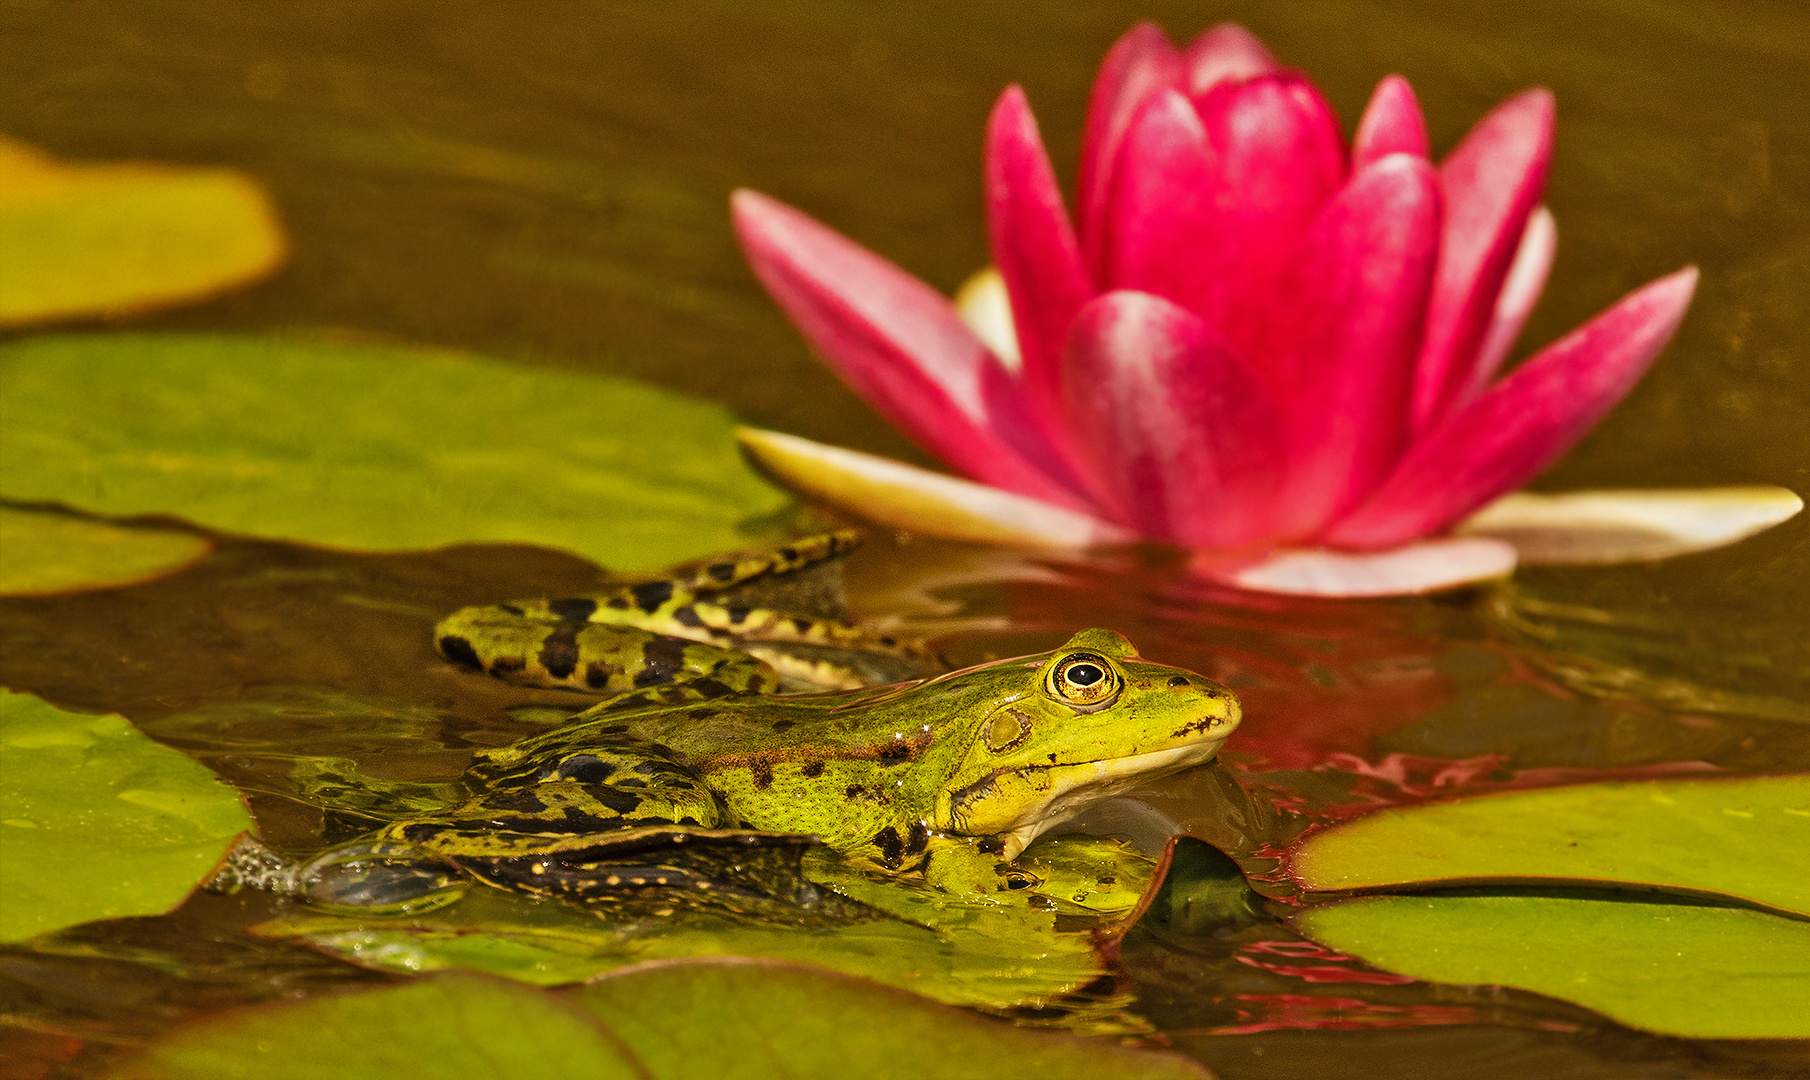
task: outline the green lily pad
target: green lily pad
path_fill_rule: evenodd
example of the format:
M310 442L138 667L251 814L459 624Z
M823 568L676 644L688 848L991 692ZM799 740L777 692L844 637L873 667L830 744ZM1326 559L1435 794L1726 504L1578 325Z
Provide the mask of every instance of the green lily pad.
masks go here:
M149 739L117 715L96 716L66 712L30 695L0 691L0 940L15 941L95 919L163 913L177 904L219 864L236 835L253 827L240 796L198 763Z
M85 315L120 315L198 299L254 280L272 271L286 257L287 241L268 198L253 180L231 170L181 168L139 164L73 165L59 163L24 143L0 138L0 251L6 252L7 272L0 275L0 327Z
M725 915L680 909L660 918L609 922L573 906L538 902L497 889L476 889L454 906L397 918L308 913L278 917L250 928L259 937L298 940L362 966L394 972L477 971L546 986L580 982L642 961L731 954L807 963L888 984L952 1004L1005 1008L1057 998L1097 979L1104 971L1090 931L1056 933L1054 916L1029 909L941 906L904 888L875 885L857 895L862 902L888 905L895 917L806 930L788 925L751 923Z
M351 1080L405 1076L427 1080L564 1080L750 1078L939 1077L993 1080L1003 1075L1032 1075L1052 1080L1109 1076L1140 1080L1208 1080L1206 1069L1182 1057L1055 1033L1020 1029L863 980L795 965L727 958L648 964L616 973L575 994L558 995L510 982L472 975L438 975L380 989L235 1009L184 1024L120 1061L102 1075L122 1080L255 1076L275 1080Z
M1541 896L1389 896L1364 898L1309 908L1292 920L1301 933L1390 971L1432 981L1517 987L1578 1003L1630 1026L1692 1038L1810 1038L1810 923L1750 910L1703 906Z
M527 542L565 548L618 568L644 569L749 544L765 520L788 506L786 497L757 478L737 456L730 414L716 406L635 383L423 351L235 336L99 335L37 338L0 347L0 397L8 401L8 423L0 432L0 495L24 501L59 501L113 516L171 512L213 529L366 550L414 549L464 542Z
M796 965L727 957L702 960L655 962L620 971L589 984L576 994L577 1001L604 1019L655 1078L863 1077L872 1080L920 1080L925 1076L995 1080L1004 1076L1032 1076L1046 1080L1114 1078L1209 1078L1203 1066L1177 1055L1129 1048L1059 1033L1021 1029L864 980Z
M634 1057L592 1014L544 992L502 980L457 975L428 978L378 990L256 1006L220 1013L183 1025L112 1067L103 1075L124 1080L171 1080L204 1077L256 1077L275 1080L381 1080L407 1076L416 1080L647 1079Z
M1311 836L1289 854L1289 868L1298 882L1309 890L1357 890L1434 883L1446 884L1556 879L1612 883L1724 895L1810 915L1810 774L1766 777L1610 782L1504 794L1377 812Z
M211 540L186 533L142 527L130 527L54 513L34 512L0 506L0 595L35 595L114 587L142 582L173 573L206 556L213 548Z

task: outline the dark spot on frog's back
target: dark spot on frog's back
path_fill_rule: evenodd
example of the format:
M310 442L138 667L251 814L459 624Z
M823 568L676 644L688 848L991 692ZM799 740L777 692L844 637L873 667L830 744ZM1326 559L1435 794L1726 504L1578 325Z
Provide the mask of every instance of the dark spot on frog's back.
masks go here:
M752 609L745 605L730 605L725 609L729 619L732 624L738 625L744 622L750 614Z
M800 771L802 776L806 778L813 779L820 777L825 770L825 763L818 761L803 765Z
M706 571L709 576L719 582L727 582L735 576L735 566L731 563L717 563L709 566Z
M873 837L873 843L881 855L882 864L889 870L895 870L902 866L905 846L894 827L888 825Z
M914 822L910 829L906 840L905 853L912 855L919 854L926 849L928 841L928 828L923 822Z
M635 676L635 687L640 688L670 682L682 666L687 642L677 638L660 637L649 642L642 649L644 668Z
M448 635L439 639L438 646L441 653L447 660L459 666L475 670L483 670L483 663L468 640L460 636Z
M615 770L614 765L590 754L580 754L563 760L559 765L557 771L559 778L589 784L603 784Z
M809 633L815 624L811 619L800 617L793 617L791 620L796 630L801 634Z
M607 687L611 678L622 673L621 666L599 661L588 664L586 669L585 680L586 684L589 688L602 690Z
M499 656L492 660L489 672L500 677L525 670L526 662L521 656Z
M525 614L522 608L511 604L498 604L499 609L513 616L521 617Z
M582 597L574 597L548 601L548 607L551 612L563 620L574 622L587 622L598 607L596 600Z
M901 740L882 746L876 753L876 759L882 766L890 766L900 764L911 760L916 756L920 747L911 742Z
M629 590L637 605L645 612L652 613L672 597L675 585L669 581L659 581L635 586Z
M564 679L570 676L577 667L579 656L576 638L579 627L575 624L562 624L553 630L543 639L538 658L548 675L556 679Z
M692 605L685 605L673 611L673 618L682 625L693 628L699 628L705 625L695 609Z
M753 772L753 781L757 790L767 790L773 784L773 774L770 768L761 767Z

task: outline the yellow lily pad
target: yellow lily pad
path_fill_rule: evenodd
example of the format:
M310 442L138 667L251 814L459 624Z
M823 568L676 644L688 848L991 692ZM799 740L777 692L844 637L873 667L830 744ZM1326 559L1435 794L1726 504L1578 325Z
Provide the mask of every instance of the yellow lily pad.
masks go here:
M1495 795L1377 812L1311 836L1288 854L1288 868L1305 889L1329 891L1506 882L1556 884L1583 882L1723 895L1810 915L1810 775L1609 782Z
M150 580L175 572L206 556L214 546L207 538L171 530L117 525L58 513L29 511L0 506L0 595L39 595L116 587Z
M77 316L123 315L198 299L254 281L280 265L288 252L285 235L267 196L256 182L236 171L138 164L68 165L16 140L0 138L0 247L8 264L0 279L0 326L15 326Z
M1316 940L1392 972L1443 983L1511 986L1578 1003L1630 1026L1691 1038L1810 1038L1810 922L1742 909L1553 896L1384 896L1312 907L1294 917L1295 928Z

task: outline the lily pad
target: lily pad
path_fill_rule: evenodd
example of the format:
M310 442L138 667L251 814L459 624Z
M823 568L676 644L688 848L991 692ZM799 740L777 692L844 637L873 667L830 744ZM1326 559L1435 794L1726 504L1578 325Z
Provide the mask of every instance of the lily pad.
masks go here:
M1295 928L1314 939L1390 971L1432 981L1516 987L1575 1002L1631 1026L1692 1038L1810 1038L1810 923L1745 909L1545 896L1392 896L1364 898L1310 908L1294 917Z
M602 1017L655 1077L765 1078L771 1076L916 1080L927 1076L995 1080L1003 1076L1032 1076L1047 1080L1067 1078L1207 1078L1211 1075L1197 1063L1176 1055L1129 1048L1058 1033L1017 1028L861 979L797 965L727 957L643 964L599 979L576 993L577 1001Z
M236 835L253 827L241 797L201 765L143 735L120 716L72 714L29 695L0 690L0 940L15 941L95 919L163 913L177 904L219 864Z
M1312 836L1289 853L1289 869L1304 888L1323 891L1373 889L1408 885L1567 879L1720 894L1810 915L1810 774L1766 777L1612 782L1504 794L1377 812Z
M211 540L186 533L143 527L128 527L56 513L34 512L0 506L0 595L36 595L114 587L142 582L173 573L206 556L213 548Z
M0 251L6 252L7 272L0 276L0 327L85 315L121 315L201 298L260 278L284 261L288 244L269 200L257 182L232 170L183 168L141 164L78 165L61 163L22 143L0 137Z
M724 957L717 960L646 964L614 974L574 995L559 995L481 976L443 974L370 991L239 1008L185 1024L114 1064L104 1075L119 1080L252 1076L281 1080L353 1080L407 1076L424 1080L508 1080L629 1077L645 1080L787 1076L804 1080L849 1077L941 1077L992 1080L1002 1075L1034 1075L1054 1080L1111 1076L1139 1080L1208 1080L1208 1071L1186 1058L1055 1033L1023 1030L861 980L796 965ZM927 1067L924 1048L934 1046L934 1061Z
M629 1048L617 1041L591 1014L547 994L522 985L475 976L442 976L378 990L250 1007L217 1014L179 1027L106 1071L107 1077L149 1080L202 1077L258 1077L273 1080L381 1080L404 1076L424 1080L519 1080L530 1077L647 1080Z
M565 548L618 568L645 569L748 544L788 500L740 462L729 413L717 406L636 383L398 348L220 335L98 335L37 338L0 347L0 394L8 403L8 423L0 434L0 495L24 501L59 501L113 516L171 512L213 529L370 551L423 548L462 542L527 542Z

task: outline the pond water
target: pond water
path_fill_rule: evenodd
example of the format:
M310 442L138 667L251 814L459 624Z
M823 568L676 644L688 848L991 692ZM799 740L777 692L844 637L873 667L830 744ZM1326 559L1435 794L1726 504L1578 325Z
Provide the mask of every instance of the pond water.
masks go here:
M750 185L801 207L947 291L986 261L979 181L979 133L999 88L1022 82L1067 184L1095 64L1130 22L1150 16L1181 39L1220 19L1239 19L1321 84L1349 128L1376 79L1393 70L1411 78L1440 151L1508 93L1541 83L1558 94L1559 133L1549 197L1562 237L1552 283L1523 340L1542 345L1639 283L1693 261L1705 278L1685 328L1635 394L1537 485L1546 489L1765 483L1810 490L1810 373L1803 356L1810 300L1810 17L1795 3L1491 2L1459 12L1435 3L882 5L713 3L447 5L421 2L120 5L14 0L4 13L9 59L0 75L0 130L66 157L235 165L268 185L294 240L292 262L268 283L206 304L131 320L136 330L312 331L472 350L523 364L633 377L722 403L753 424L927 464L815 361L745 268L728 229L727 192ZM1609 777L1810 771L1810 523L1801 518L1733 548L1646 566L1521 571L1511 584L1416 600L1285 602L1206 587L1160 551L1056 561L906 537L876 536L848 566L853 608L933 637L956 664L1048 649L1086 625L1119 629L1148 657L1206 673L1240 692L1247 718L1217 764L1143 791L1148 815L1230 854L1274 910L1229 930L1149 923L1128 935L1119 956L1134 1015L1224 1076L1768 1077L1810 1067L1805 1043L1661 1037L1531 992L1405 981L1298 938L1278 920L1294 898L1275 857L1303 829L1385 805ZM299 753L389 763L389 779L443 779L517 730L500 709L524 698L436 663L427 627L458 605L589 589L600 571L579 557L517 544L368 556L234 538L188 572L136 588L0 602L1 681L72 709L116 711L245 788L266 841L305 848L322 834L319 813L283 796L282 770ZM24 1075L71 1075L186 1016L238 1002L387 979L304 949L243 936L272 900L198 895L174 915L84 928L57 951L6 950L8 1041ZM253 737L208 713L244 702L278 703Z

